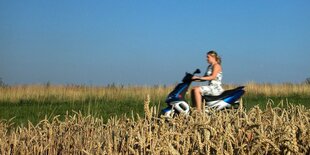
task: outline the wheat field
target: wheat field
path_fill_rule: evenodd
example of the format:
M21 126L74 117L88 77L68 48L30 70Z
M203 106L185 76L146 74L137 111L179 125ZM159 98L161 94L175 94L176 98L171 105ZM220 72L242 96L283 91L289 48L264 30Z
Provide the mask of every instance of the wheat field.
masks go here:
M150 93L151 99L154 99L164 97L172 90L174 86L119 86L115 85L102 87L97 86L63 85L39 85L18 85L6 87L0 87L0 101L17 102L24 99L33 100L43 101L47 99L59 100L61 101L65 100L72 101L81 101L89 99L87 98L92 98L96 99L100 98L117 99L122 99L126 97L132 97L142 99ZM277 96L286 96L292 94L296 94L310 96L310 84L292 84L288 83L280 84L259 84L252 82L248 82L250 83L245 84L246 95L254 95ZM224 85L225 90L230 89L237 87L236 85Z
M189 116L181 115L173 119L162 118L158 117L160 108L151 103L154 99L166 96L173 87L158 86L154 87L125 87L121 86L105 87L64 86L26 85L24 86L0 87L0 101L17 102L21 100L37 100L43 102L47 100L63 100L74 101L81 100L107 98L112 100L123 99L129 96L142 99L141 105L144 109L144 116L134 113L130 115L114 116L106 121L101 117L86 115L80 112L66 113L63 120L58 114L51 119L46 117L37 123L29 122L24 126L14 126L14 119L9 120L0 118L0 154L100 154L224 154L310 154L310 109L302 105L295 105L283 100L278 103L268 100L264 109L257 106L245 110L242 105L236 110L212 111L208 114L201 114L192 109ZM248 83L246 87L246 95L264 95L283 96L291 94L310 95L310 85L282 84L277 85ZM225 85L226 89L236 87L232 85Z
M85 116L77 112L73 115L66 115L65 121L60 121L57 116L50 121L45 119L36 125L30 124L26 127L10 128L10 121L0 121L0 154L309 154L310 152L310 119L310 111L301 105L289 105L285 108L280 104L274 109L269 102L266 108L263 112L260 108L255 107L248 111L241 108L236 111L213 111L209 114L203 114L193 111L190 116L181 115L173 119L158 118L158 109L155 107L149 107L150 98L147 98L144 104L146 116L137 118L125 116L111 118L107 123L103 123L102 119L91 116Z

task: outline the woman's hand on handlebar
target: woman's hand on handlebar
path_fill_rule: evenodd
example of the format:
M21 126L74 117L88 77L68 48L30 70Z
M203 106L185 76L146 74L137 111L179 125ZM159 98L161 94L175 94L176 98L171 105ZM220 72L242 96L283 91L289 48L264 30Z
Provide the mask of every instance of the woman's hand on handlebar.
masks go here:
M200 82L207 81L198 76L193 76L192 79L194 81L198 81Z
M196 76L194 76L193 75L192 80L197 81L197 80L201 80L200 77Z

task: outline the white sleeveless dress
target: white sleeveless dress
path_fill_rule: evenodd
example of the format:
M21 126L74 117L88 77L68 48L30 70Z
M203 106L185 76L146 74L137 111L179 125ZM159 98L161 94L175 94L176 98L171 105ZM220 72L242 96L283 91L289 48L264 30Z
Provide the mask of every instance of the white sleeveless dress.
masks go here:
M224 90L222 87L222 81L223 73L221 72L219 72L214 80L210 80L207 86L201 86L200 89L202 95L209 95L216 96L221 94ZM211 76L213 71L213 66L211 65L209 65L205 74L205 76Z

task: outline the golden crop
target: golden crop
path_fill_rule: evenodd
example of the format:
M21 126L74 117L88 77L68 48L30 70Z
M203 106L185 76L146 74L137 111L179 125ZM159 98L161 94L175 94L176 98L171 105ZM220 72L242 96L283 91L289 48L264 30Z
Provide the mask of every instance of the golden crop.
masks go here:
M102 119L91 116L85 116L77 112L73 115L67 115L64 121L61 121L56 117L50 121L46 118L36 125L30 124L26 127L10 128L10 121L0 121L0 154L306 154L310 152L310 110L300 105L290 105L286 106L280 105L274 108L268 103L265 111L256 106L247 112L243 109L220 111L213 111L209 114L204 114L198 113L193 110L190 116L181 115L173 119L158 118L158 110L154 107L149 108L150 100L148 96L144 104L145 114L144 118L137 118L124 116L120 118L115 117L110 119L104 124Z
M73 86L55 85L48 86L44 85L15 85L17 86L4 87L0 87L0 101L16 102L23 99L33 99L37 101L49 99L62 101L66 100L73 101L81 101L86 100L90 98L95 98L118 99L122 99L126 97L132 97L137 98L143 100L143 98L149 94L151 94L151 99L158 99L167 96L174 86L110 86L106 87L84 86L79 86L71 85ZM310 85L308 84L257 84L252 82L245 84L246 95L254 95L279 96L285 96L291 94L307 95L308 97L310 94ZM224 89L231 89L237 86L234 85L224 85Z
M67 86L24 85L18 86L0 87L0 101L17 102L24 99L33 99L38 101L51 100L82 101L91 98L107 98L112 100L132 97L144 100L144 118L135 115L110 118L107 122L91 115L83 115L80 111L72 115L67 113L64 120L60 120L58 115L51 119L45 118L37 124L29 122L27 126L14 126L10 120L0 120L0 154L110 154L208 154L310 154L310 110L301 105L293 105L281 102L278 106L272 106L272 101L267 102L267 107L263 110L256 106L247 111L240 106L238 110L212 111L208 114L202 114L192 110L189 116L181 115L173 119L162 118L158 117L159 109L155 107L149 107L151 101L165 97L173 88L172 86L166 87L161 86L153 87L118 86L106 87ZM290 94L310 95L310 86L303 84L263 84L247 83L246 88L246 95L263 95L284 96ZM226 84L225 88L229 89L236 86Z

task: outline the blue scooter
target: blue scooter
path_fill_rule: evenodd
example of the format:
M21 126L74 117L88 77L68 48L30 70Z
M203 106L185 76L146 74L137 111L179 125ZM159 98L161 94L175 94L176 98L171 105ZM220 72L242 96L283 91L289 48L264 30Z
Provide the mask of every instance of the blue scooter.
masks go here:
M199 69L196 69L192 74L187 72L182 80L182 83L180 83L176 86L172 92L170 92L165 101L167 103L168 107L167 107L161 111L161 115L165 117L173 117L178 114L182 113L187 114L189 114L190 108L188 104L185 99L186 92L187 92L189 87L194 80L192 80L192 77L196 74L197 74L201 73ZM211 108L218 110L233 108L238 108L239 106L239 100L244 93L245 93L244 86L241 86L234 89L224 91L223 93L217 96L213 96L207 95L201 97L205 101L206 105L206 112L208 112L208 109Z

